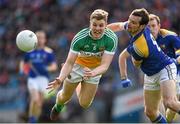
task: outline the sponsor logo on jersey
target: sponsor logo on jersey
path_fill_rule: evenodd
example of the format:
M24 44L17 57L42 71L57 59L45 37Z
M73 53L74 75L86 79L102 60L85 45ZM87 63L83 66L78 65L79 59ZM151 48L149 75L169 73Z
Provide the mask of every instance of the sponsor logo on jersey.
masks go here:
M80 51L80 56L84 56L91 57L93 56L98 57L102 57L103 53L103 51L95 53L90 52Z

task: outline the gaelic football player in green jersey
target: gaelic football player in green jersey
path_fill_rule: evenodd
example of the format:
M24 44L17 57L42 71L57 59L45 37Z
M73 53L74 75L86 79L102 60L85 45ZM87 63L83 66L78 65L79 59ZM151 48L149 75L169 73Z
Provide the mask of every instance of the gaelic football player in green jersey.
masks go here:
M116 35L110 29L106 28L107 24L108 13L105 10L97 9L91 14L90 19L90 27L83 29L75 35L72 41L69 53L65 63L62 68L60 73L58 77L48 85L47 89L51 91L59 87L63 82L63 88L58 93L56 99L56 103L52 109L50 116L51 120L57 120L60 113L63 107L71 98L79 83L81 86L79 93L77 93L80 105L84 108L88 108L91 104L95 96L98 87L99 81L102 75L102 74L106 72L111 62L117 46L118 40Z

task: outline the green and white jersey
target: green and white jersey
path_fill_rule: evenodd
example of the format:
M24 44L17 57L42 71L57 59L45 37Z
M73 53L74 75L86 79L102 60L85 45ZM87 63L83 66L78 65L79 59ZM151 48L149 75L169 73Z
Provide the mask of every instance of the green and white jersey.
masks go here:
M101 60L103 53L108 54L114 54L116 50L118 42L118 39L115 33L109 29L107 27L104 32L104 33L100 39L93 39L90 33L90 29L89 28L85 28L76 34L72 41L70 51L78 54L78 59L77 57L76 63L82 65L80 66L85 66L90 68L94 68L100 65L101 61Z

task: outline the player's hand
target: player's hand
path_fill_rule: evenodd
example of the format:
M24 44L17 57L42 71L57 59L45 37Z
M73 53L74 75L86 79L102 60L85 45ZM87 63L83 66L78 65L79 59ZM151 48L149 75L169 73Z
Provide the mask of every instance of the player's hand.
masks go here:
M50 93L54 90L58 89L62 83L62 81L58 78L55 79L55 80L49 83L47 88L45 88L49 90L48 94L49 93Z
M87 67L84 67L83 71L84 69L84 75L83 79L86 80L89 78L89 74L91 70Z
M127 78L128 79L122 79L120 83L123 88L127 88L132 86L132 81L131 80Z
M84 70L84 75L83 79L86 80L89 78L94 76L96 74L92 71L94 70L92 70L87 67L85 67Z

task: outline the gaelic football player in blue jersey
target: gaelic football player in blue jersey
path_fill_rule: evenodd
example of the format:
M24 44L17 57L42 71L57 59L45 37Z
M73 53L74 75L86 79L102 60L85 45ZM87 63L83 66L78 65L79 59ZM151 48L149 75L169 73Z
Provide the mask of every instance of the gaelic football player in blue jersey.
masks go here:
M178 98L180 95L180 64L179 66L180 62L180 39L177 35L177 34L171 31L165 29L161 29L160 19L157 15L151 14L149 15L150 19L148 26L150 27L151 32L156 40L159 46L160 46L164 53L168 55L169 57L174 58L175 62L177 66L178 71L177 76L177 81L176 86ZM174 117L175 117L176 112L172 111L173 110L168 109L166 113L166 118L168 122L172 122Z
M83 29L75 35L72 41L69 53L65 63L62 68L59 76L57 79L50 83L47 89L53 90L59 87L63 81L63 86L62 90L58 92L57 96L56 103L52 109L50 116L51 119L54 120L58 119L59 114L66 103L70 100L73 93L78 85L81 84L80 92L78 94L79 104L84 108L88 108L91 104L95 96L98 86L101 75L106 72L110 64L115 53L118 41L117 37L114 32L106 28L107 24L108 14L105 10L97 9L91 14L90 19L90 27Z
M37 31L36 33L38 40L38 44L36 49L32 51L25 54L24 60L20 62L20 70L23 71L23 66L27 64L29 65L30 69L28 75L28 84L27 84L30 96L29 113L29 118L28 122L31 123L37 123L42 110L42 107L45 95L47 94L46 87L48 86L49 78L49 72L55 71L57 70L57 66L54 53L53 54L53 50L45 46L46 40L46 35L44 31Z
M149 21L149 15L147 11L144 8L140 9L135 9L130 15L127 23L122 23L122 22L111 24L108 27L115 31L126 29L129 33L131 36L130 43L128 47L120 54L119 59L119 64L121 75L121 81L120 83L124 86L130 86L131 82L128 78L127 75L126 66L126 58L131 57L134 65L141 68L145 75L144 80L144 95L145 113L151 121L151 122L160 123L167 123L167 121L165 117L159 112L159 106L162 96L163 100L163 101L167 108L169 108L178 113L180 113L180 103L177 98L176 93L176 77L177 69L175 64L172 59L163 53L159 46L157 44L147 25Z

